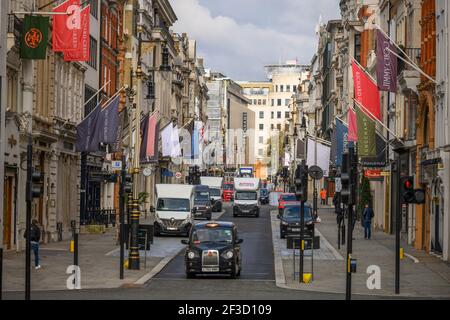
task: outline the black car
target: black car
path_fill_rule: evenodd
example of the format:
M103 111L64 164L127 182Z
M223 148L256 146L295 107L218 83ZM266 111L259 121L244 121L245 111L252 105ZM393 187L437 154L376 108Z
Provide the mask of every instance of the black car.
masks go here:
M200 185L196 185L195 188L193 212L194 214L194 218L204 218L211 221L212 215L212 205L211 200L210 189L208 186Z
M284 238L288 235L294 234L299 236L300 232L301 217L300 212L301 208L300 203L296 204L290 204L286 205L282 211L278 216L280 220L280 238ZM304 220L305 226L304 231L305 236L312 236L313 231L315 222L314 216L313 218L312 213L312 208L309 204L305 203L305 209Z
M221 212L222 210L223 205L222 202L222 197L221 193L222 193L221 189L216 187L210 187L210 194L212 206L212 211L215 212Z
M261 189L260 190L260 196L259 198L260 204L268 204L269 202L269 193L268 189L263 188Z
M231 278L235 278L239 276L242 268L241 259L241 251L240 244L244 241L238 238L237 229L234 223L228 222L203 222L195 224L191 229L189 239L180 241L187 246L185 256L185 261L186 277L191 278L198 274L229 274Z

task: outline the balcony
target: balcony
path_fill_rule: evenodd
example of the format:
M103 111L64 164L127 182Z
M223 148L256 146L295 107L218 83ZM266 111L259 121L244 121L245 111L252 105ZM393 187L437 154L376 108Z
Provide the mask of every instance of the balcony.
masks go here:
M419 85L420 81L420 73L413 68L411 66L400 59L398 59L398 80L400 89L403 94L408 94L412 91L418 94L417 86ZM420 64L421 50L420 48L406 48L404 50L407 55L414 63L418 65ZM401 56L404 56L404 54L400 53Z
M8 46L7 44L8 51L12 49L11 48L15 46L18 48L20 47L20 39L22 32L23 28L23 24L22 20L17 17L17 16L13 14L9 14L8 17L8 31L7 29L8 34L7 39L8 37Z

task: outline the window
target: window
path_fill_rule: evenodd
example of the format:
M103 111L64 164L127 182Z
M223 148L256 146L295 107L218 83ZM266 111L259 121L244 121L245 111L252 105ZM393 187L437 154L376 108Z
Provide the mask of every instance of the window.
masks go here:
M278 92L278 85L275 86L275 91Z
M263 99L262 102L263 105L266 105L266 99Z
M281 124L277 124L277 129L280 130L281 130Z
M271 106L274 106L274 99L271 99Z
M281 106L282 105L281 102L282 104L282 99L277 99L277 106Z
M90 54L89 61L86 63L90 66L95 69L97 69L97 40L90 36Z
M274 111L272 111L271 114L271 118L274 119Z
M259 149L258 151L258 155L260 156L264 156L263 155L264 150L263 149Z
M258 99L258 105L261 105L261 99Z
M277 118L280 119L281 119L281 111L278 111L277 114Z
M290 106L290 99L286 99L285 101L285 105L288 106Z
M288 119L290 118L290 113L291 112L287 111L285 113L285 118Z
M297 86L293 85L293 91L294 93L297 92Z
M264 112L262 111L259 112L259 117L260 119L264 119Z
M271 130L274 130L274 124L271 124Z
M280 92L284 92L284 86L282 85L280 85Z
M286 91L289 92L290 92L290 85L287 85L286 87Z
M264 124L259 124L259 130L262 130L260 131L264 130Z
M361 34L355 34L355 52L354 54L355 60L361 63ZM331 47L330 50L331 52Z
M85 102L87 102L90 98L91 100L85 105L84 110L84 117L86 117L97 105L97 99L95 98L91 99L91 98L96 92L96 90L86 85L85 88Z
M259 143L262 144L264 143L264 138L265 137L261 136L259 138Z
M90 13L93 17L97 19L98 17L98 1L96 0L89 0L90 4Z
M289 132L289 124L285 124L285 132Z
M255 105L257 104L257 100L255 98L253 101L254 106Z

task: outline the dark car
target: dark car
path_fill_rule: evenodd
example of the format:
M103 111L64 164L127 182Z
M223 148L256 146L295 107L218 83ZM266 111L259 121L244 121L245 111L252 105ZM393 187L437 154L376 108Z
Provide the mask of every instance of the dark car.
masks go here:
M260 189L260 199L259 197L260 204L268 204L269 202L269 193L268 189L264 188Z
M210 190L209 186L200 185L196 185L194 193L194 204L193 208L194 218L205 218L210 221L212 217L212 208Z
M221 193L222 193L221 189L217 187L210 187L210 194L212 207L212 211L215 212L221 212L222 210L223 205L222 204L222 197Z
M241 251L240 244L244 241L238 238L237 229L234 223L228 222L203 222L195 224L191 229L189 239L180 241L187 246L185 256L185 261L186 277L191 278L198 274L229 274L231 278L235 278L240 275L242 266L241 261Z
M299 235L301 230L300 228L301 220L301 216L300 214L301 210L301 206L299 201L297 204L292 203L287 205L283 208L282 213L277 216L280 220L280 238L284 238L288 235ZM312 208L309 204L305 203L305 212L304 217L305 229L304 227L305 236L312 236L315 220L312 215Z

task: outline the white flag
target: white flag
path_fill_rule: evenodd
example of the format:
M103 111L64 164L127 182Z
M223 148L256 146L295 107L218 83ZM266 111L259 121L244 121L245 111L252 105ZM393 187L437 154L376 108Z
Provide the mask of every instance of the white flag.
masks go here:
M175 125L172 130L172 142L171 157L174 158L181 156L181 148L179 140L179 134L178 127Z
M162 157L171 156L172 150L172 134L173 128L172 123L170 123L162 130L161 134L162 142Z
M329 163L331 148L325 145L308 138L307 151L307 161L306 163L309 167L315 165L319 166L323 171L326 178L329 173ZM315 154L317 152L316 162L315 160Z

